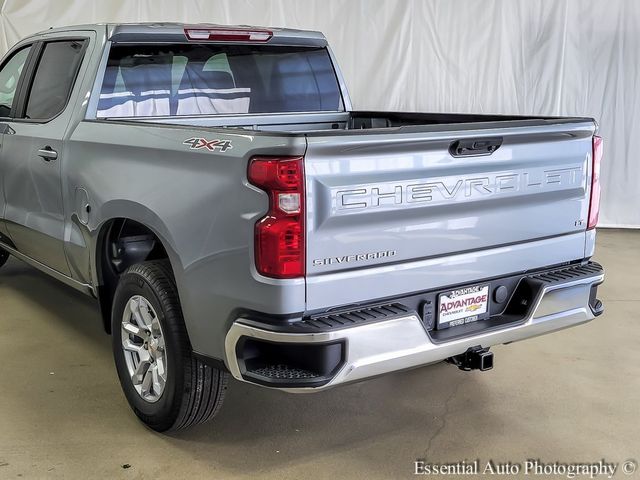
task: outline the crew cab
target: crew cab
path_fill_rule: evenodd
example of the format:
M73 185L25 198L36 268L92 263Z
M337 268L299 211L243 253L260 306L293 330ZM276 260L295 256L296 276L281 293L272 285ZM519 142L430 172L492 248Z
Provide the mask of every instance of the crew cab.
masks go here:
M97 299L107 333L111 333L116 368L127 400L140 419L156 431L183 428L210 419L220 407L229 378L287 392L314 392L384 374L447 360L465 370L487 370L494 366L490 348L584 323L604 312L596 290L605 277L602 267L593 261L600 192L599 171L603 145L594 119L354 110L342 75L324 36L318 32L239 26L163 24L102 24L50 29L23 39L7 53L0 65L0 265L11 255Z

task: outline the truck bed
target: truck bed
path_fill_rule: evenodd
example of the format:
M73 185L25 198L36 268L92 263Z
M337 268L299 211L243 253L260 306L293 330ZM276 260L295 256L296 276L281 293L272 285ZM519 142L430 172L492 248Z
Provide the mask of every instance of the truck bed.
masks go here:
M156 125L145 127L137 120L138 130L163 130L184 138L194 137L231 138L249 129L253 144L266 142L299 146L303 148L306 185L306 308L311 311L384 297L572 262L590 256L591 243L585 226L589 207L591 142L597 125L593 119L420 113L350 112L339 122L336 114L272 115L256 118L198 118L195 126L186 118L143 119ZM233 120L236 125L221 127L218 123ZM249 150L244 162L261 151ZM482 149L486 142L492 150Z
M584 121L594 123L594 119L578 117L555 117L478 114L361 111L338 113L331 112L306 114L290 113L259 115L210 115L162 117L121 118L111 118L106 121L144 122L164 124L222 128L240 128L255 131L265 131L281 133L304 133L309 135L336 134L352 134L356 131L367 134L367 131L384 129L388 131L401 129L407 131L424 130L427 126L432 132L455 126L463 129L484 128L507 123L510 127L573 123Z

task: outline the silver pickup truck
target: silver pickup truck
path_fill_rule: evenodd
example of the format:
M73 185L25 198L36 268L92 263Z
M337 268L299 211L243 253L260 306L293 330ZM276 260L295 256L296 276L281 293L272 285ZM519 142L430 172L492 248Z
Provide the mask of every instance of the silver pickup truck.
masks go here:
M593 255L599 204L599 168L602 146L594 119L353 111L342 75L322 33L287 29L169 24L85 25L51 30L25 38L9 51L0 64L0 265L12 255L98 300L106 331L112 333L115 362L124 393L139 419L158 432L185 427L211 419L222 403L229 374L241 381L291 392L313 392L391 372L446 360L464 370L488 370L494 365L490 348L587 322L604 311L595 293L604 276L602 266L588 260Z

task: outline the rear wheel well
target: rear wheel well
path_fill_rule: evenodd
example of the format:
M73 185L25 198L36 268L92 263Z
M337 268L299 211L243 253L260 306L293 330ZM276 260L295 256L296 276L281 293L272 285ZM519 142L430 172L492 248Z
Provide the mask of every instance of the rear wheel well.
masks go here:
M98 295L104 328L107 333L111 333L111 314L113 299L120 275L130 266L139 263L150 260L168 259L166 250L161 241L153 231L141 223L125 218L118 218L109 221L101 228L96 251L96 265L99 284L98 289Z

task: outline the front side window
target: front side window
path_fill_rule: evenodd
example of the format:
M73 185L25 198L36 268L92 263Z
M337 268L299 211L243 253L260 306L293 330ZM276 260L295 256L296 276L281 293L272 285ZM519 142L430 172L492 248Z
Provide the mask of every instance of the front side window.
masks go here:
M32 46L21 49L12 56L0 71L0 117L8 117L10 113L15 96L19 80Z
M29 119L48 120L58 115L64 110L71 92L83 55L83 41L70 40L72 41L55 41L46 43L38 64L28 98L25 117Z
M344 111L339 85L328 51L324 48L295 47L285 46L177 44L173 45L116 45L112 47L105 73L98 106L98 118L115 117L177 116L231 114L337 111Z

